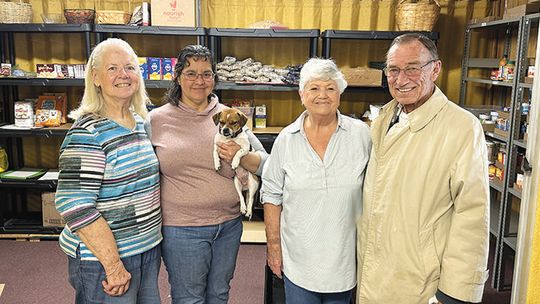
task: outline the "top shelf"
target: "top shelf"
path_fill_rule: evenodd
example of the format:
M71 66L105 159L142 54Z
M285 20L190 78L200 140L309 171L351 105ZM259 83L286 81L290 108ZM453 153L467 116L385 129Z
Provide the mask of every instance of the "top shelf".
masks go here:
M89 24L52 24L30 23L23 24L0 24L0 32L59 32L91 32L93 29L93 25Z
M94 27L94 32L101 33L109 33L132 34L137 34L160 35L172 35L195 36L201 36L205 35L205 29L201 27L182 27L160 26L143 26L121 25L117 25L96 24Z
M208 36L225 37L238 37L273 38L318 38L320 34L320 29L308 29L304 30L300 29L255 29L233 28L209 28L207 31Z
M511 18L498 20L486 22L482 22L473 24L469 24L467 27L471 29L483 28L490 27L507 26L511 25L515 25L517 26L521 20L522 17L513 17L515 18Z
M376 40L392 40L401 35L408 33L420 33L432 40L439 40L439 32L418 32L396 31L363 31L341 30L327 30L322 33L321 38L346 39L353 39Z

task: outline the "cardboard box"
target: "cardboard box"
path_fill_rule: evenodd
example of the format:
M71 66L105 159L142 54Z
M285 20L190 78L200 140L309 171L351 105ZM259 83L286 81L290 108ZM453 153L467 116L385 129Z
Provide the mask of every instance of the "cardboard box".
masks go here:
M540 11L540 4L538 3L531 3L527 4L524 4L509 8L507 8L503 16L503 19L507 19L517 17L523 16L527 14L536 13Z
M495 123L483 123L481 124L484 131L485 132L494 132L495 127Z
M64 227L66 223L58 212L55 207L55 192L42 192L42 209L43 227Z
M161 58L153 57L148 57L147 59L148 75L148 79L153 80L161 80L162 78L161 63Z
M162 58L161 61L162 65L161 69L162 73L162 79L165 80L172 80L173 74L173 70L171 58Z
M196 25L195 0L151 0L151 26L178 26L195 27Z
M382 77L383 73L382 70L368 68L364 67L350 68L342 68L341 71L343 73L346 80L349 86L375 87L379 87L382 86Z
M504 131L498 128L494 128L494 133L501 136L505 138L508 138L509 137L509 133L508 131Z

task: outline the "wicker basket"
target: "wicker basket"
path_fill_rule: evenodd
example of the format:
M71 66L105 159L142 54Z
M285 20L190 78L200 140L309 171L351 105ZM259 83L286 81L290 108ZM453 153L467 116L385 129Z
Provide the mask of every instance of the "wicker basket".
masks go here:
M131 4L131 0L128 0L128 12L123 11L119 10L96 10L96 24L126 24L130 21L131 15Z
M123 11L115 10L99 10L97 11L96 12L96 23L99 24L127 24L131 18L131 14Z
M33 18L32 5L28 3L24 3L21 1L17 2L0 2L0 23L31 23Z
M64 15L67 21L67 23L72 24L93 24L94 22L95 14L95 10L91 9L64 9Z
M440 10L440 5L437 0L401 0L397 6L396 11L396 22L399 31L431 31L439 16Z

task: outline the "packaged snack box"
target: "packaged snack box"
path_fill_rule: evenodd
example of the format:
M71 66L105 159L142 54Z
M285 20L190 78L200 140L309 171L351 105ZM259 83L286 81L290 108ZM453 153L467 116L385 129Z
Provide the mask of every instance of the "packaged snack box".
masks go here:
M147 58L145 57L138 57L138 61L142 76L143 79L149 79L148 70Z
M148 79L153 80L161 80L162 76L161 67L161 58L153 57L149 57L147 58L148 72Z
M162 79L165 80L172 80L173 74L173 68L171 58L162 58Z

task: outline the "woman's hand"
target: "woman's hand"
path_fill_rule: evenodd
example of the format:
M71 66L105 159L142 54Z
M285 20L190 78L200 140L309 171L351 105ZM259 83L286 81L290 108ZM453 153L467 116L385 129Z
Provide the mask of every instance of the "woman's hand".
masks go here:
M105 293L111 296L121 296L128 291L130 283L131 278L131 274L126 270L121 260L117 260L119 261L114 265L105 269L106 273L106 280L102 281Z
M218 154L221 159L230 164L232 161L237 152L239 151L241 147L235 142L230 140L226 142L217 143L218 147Z
M281 279L281 274L282 264L283 260L281 256L281 244L268 243L266 246L267 250L266 256L268 261L268 265L272 271L276 276Z

